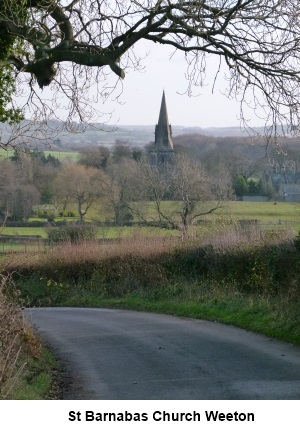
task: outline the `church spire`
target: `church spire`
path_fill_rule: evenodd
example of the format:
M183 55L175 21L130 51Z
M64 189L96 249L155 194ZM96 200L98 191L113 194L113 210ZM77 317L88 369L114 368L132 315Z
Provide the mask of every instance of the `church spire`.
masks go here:
M152 159L151 164L157 166L165 163L170 162L174 152L173 148L172 133L171 125L169 123L166 102L165 92L163 91L159 116L158 122L155 128L155 148L152 154Z
M167 109L165 95L165 91L163 91L162 99L161 104L160 112L159 116L158 125L161 126L169 127L169 123Z
M158 123L155 130L155 144L157 149L166 150L173 150L172 132L168 117L166 102L165 91L163 92Z

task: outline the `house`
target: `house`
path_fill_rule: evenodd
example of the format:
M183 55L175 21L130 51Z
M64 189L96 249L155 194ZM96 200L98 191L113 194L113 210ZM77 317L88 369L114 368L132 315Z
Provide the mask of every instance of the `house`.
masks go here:
M293 202L300 202L300 184L281 184L279 188L279 196L284 200L282 201Z

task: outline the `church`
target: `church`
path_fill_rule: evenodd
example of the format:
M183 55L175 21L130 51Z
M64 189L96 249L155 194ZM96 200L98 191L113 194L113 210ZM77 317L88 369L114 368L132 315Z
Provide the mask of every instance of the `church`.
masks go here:
M174 155L174 152L172 136L172 130L168 117L166 102L165 92L163 91L159 116L158 122L155 128L155 139L154 148L151 152L151 166L156 167L164 164L170 162Z

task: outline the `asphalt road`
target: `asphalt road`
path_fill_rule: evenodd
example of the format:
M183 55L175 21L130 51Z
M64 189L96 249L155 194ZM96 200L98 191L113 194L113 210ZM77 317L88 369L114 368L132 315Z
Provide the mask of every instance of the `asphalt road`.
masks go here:
M300 399L300 348L232 327L210 322L139 312L101 309L57 308L41 308L25 310L28 320L37 327L41 335L54 351L61 362L65 377L64 399L116 399L120 400L201 399L209 400L214 399Z

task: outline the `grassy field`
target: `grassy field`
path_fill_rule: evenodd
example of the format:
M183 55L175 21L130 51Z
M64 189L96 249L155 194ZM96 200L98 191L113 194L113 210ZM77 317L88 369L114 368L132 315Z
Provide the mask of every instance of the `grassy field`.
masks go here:
M67 160L78 161L79 157L79 153L74 151L58 151L46 150L44 151L43 151L46 157L50 154L51 155L55 157L61 161ZM6 150L2 148L0 148L0 157L4 158L8 158L12 156L14 154L14 150L12 149L8 149Z
M224 208L224 212L226 213L226 210L230 214L235 218L241 220L252 220L256 219L264 222L279 223L279 221L286 222L300 222L300 203L278 202L255 202L237 201L227 202Z
M257 202L235 201L224 202L222 207L214 213L199 218L200 221L205 220L209 221L222 220L226 221L231 220L235 221L242 220L256 220L262 223L278 224L279 225L287 223L298 223L300 226L300 203L278 202ZM179 210L180 206L180 203L171 201L167 201L161 203L162 211L163 213L171 214ZM157 219L154 203L143 203L143 210L146 220ZM216 203L208 203L200 208L204 211L213 207ZM135 204L139 207L139 202Z
M217 213L203 218L207 221L213 222L206 227L200 224L196 229L196 232L203 233L205 228L209 229L212 227L214 230L218 225L221 230L222 226L231 222L258 220L258 227L262 229L270 229L275 230L290 229L297 233L300 229L300 203L294 203L280 202L276 204L272 202L252 202L230 201ZM113 238L143 236L171 236L180 234L176 231L172 230L161 229L153 227L124 227L104 226L98 228L98 238ZM0 234L10 235L27 236L37 235L43 238L47 237L46 229L42 227L0 227ZM88 215L87 221L97 220L104 221L105 217L104 212L95 207L91 209ZM149 203L144 209L148 219L155 219L155 214L154 206ZM171 212L179 204L175 202L164 202L165 210ZM63 218L57 218L60 222ZM37 217L31 220L37 220Z
M69 160L77 162L79 158L79 153L74 151L43 151L46 157L50 154L51 155L55 157L61 161Z
M131 237L135 237L144 236L148 237L155 236L171 236L178 235L178 231L162 229L154 227L142 227L110 226L108 227L104 226L102 227L98 227L97 232L97 237L100 239L110 238ZM47 238L47 232L46 228L40 227L0 227L0 234L6 235L17 236L23 236L27 237L34 236L39 236L42 238Z
M46 229L42 227L7 227L3 226L5 227L0 227L0 234L6 235L23 236L39 236L42 238L46 238L47 236Z

